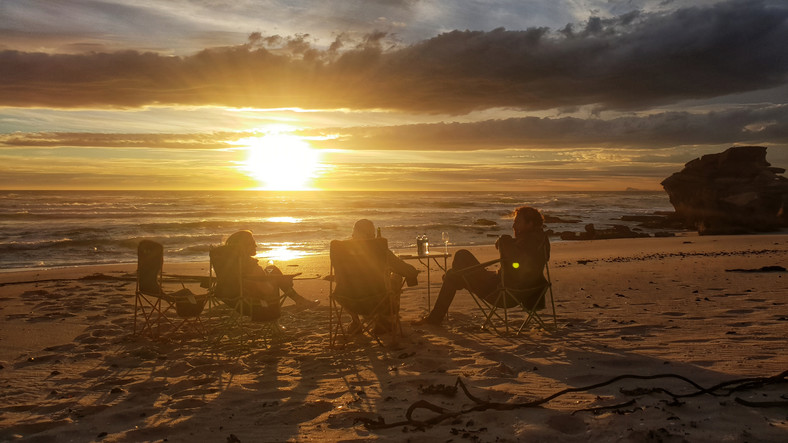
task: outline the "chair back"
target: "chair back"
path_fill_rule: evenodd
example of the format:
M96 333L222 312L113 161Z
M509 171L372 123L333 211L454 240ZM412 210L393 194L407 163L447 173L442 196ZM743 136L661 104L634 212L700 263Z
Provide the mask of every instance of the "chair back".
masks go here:
M367 240L335 240L330 243L330 254L331 266L336 285L334 292L335 296L345 304L354 305L353 310L362 314L375 308L378 301L390 291L390 282L387 263L388 246L386 238L376 238Z
M237 249L231 246L223 245L211 249L209 253L211 267L216 276L216 283L214 286L214 293L215 297L221 300L232 299L236 299L242 296L243 285L242 285L241 262Z
M545 235L542 242L535 250L524 253L516 248L513 244L506 242L499 243L501 286L512 296L529 308L537 304L540 308L544 305L543 293L550 283L545 274L549 257L549 241Z
M252 299L250 295L244 296L243 256L235 246L222 245L211 249L209 253L210 264L217 279L213 289L216 298L234 309L242 315L246 315L256 322L270 322L278 319L281 315L278 296L274 300L270 300L267 306L261 305L259 300Z
M162 294L162 289L161 285L163 262L163 246L159 243L149 240L141 240L138 246L137 288L137 291L147 294L156 295Z

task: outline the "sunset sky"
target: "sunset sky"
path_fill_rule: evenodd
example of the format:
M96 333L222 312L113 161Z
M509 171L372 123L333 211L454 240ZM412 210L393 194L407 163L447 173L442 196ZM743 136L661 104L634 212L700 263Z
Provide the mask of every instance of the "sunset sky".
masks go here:
M138 0L0 0L0 189L239 189L588 190L661 189L660 182L691 159L736 145L767 145L767 160L774 166L788 168L788 2L781 0L747 1L683 0L543 0L521 1L441 0Z

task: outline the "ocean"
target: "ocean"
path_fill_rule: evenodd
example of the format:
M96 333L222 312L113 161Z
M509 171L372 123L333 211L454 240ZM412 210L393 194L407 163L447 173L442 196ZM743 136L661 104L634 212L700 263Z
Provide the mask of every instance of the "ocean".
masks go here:
M258 258L262 260L287 260L317 254L327 254L330 240L348 238L355 220L366 218L372 220L395 251L415 251L416 235L427 234L432 250L443 250L442 232L448 233L450 248L474 245L492 245L499 234L511 233L512 209L524 205L534 206L547 215L577 221L573 223L548 223L547 228L557 231L582 231L586 224L593 223L597 229L620 223L636 229L637 223L618 220L625 215L650 215L657 211L673 211L666 193L633 191L606 192L335 192L211 191L0 191L0 269L5 271L99 264L136 263L136 246L143 238L163 243L167 262L208 262L209 247L220 244L235 231L245 229L253 231L258 244ZM491 225L479 224L483 220L495 223Z

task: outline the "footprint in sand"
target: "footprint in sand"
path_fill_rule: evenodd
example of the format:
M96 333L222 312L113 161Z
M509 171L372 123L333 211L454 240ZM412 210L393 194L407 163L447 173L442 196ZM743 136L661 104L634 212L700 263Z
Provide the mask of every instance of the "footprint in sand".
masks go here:
M313 420L319 416L334 409L334 405L329 402L318 400L319 401L306 402L291 409L282 411L285 417L283 423L287 425L301 423Z
M516 378L519 373L502 362L494 367L485 369L481 371L481 375L497 378L497 377L508 378Z
M59 345L47 347L44 350L48 352L69 352L75 349L77 345L71 343L67 344Z
M365 419L374 422L379 421L379 416L376 412L354 411L349 411L331 414L329 414L327 422L330 429L346 429L354 427L358 422L359 419Z
M85 371L79 374L82 376L86 378L98 378L104 376L105 376L111 373L111 371L107 369L94 369L86 371Z
M576 416L566 415L558 415L550 417L547 421L547 425L553 429L564 434L577 434L583 432L587 429L587 425L582 418Z
M750 309L732 309L734 310L729 310L724 312L724 314L729 314L733 315L742 314L748 314L754 312L754 310Z
M16 368L27 367L27 366L58 362L62 361L66 359L65 355L55 353L57 354L48 354L28 357L23 361L15 363L14 366Z
M195 398L185 398L187 399L180 400L175 402L170 405L170 408L178 410L191 409L202 408L208 404L203 400Z
M34 290L26 291L21 294L21 298L31 300L29 299L37 300L35 299L40 299L50 294L50 292L46 290L40 289L42 290Z

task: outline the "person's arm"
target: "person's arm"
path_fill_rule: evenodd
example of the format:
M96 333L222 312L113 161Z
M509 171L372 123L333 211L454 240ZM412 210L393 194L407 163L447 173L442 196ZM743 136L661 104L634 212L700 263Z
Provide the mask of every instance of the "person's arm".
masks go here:
M496 238L495 246L496 250L500 250L500 245L506 243L511 243L513 239L510 235L506 234L499 236L497 240Z
M394 273L404 277L408 286L414 286L418 284L418 270L413 266L405 262L394 254L390 249L387 253L388 260L387 261L388 265Z
M258 260L248 256L245 257L242 257L242 274L248 277L263 276L268 274L264 270L259 264Z

